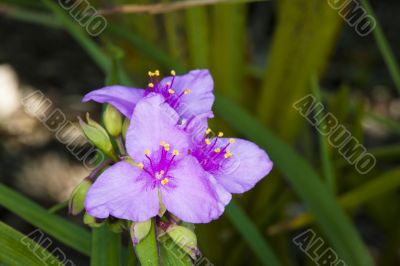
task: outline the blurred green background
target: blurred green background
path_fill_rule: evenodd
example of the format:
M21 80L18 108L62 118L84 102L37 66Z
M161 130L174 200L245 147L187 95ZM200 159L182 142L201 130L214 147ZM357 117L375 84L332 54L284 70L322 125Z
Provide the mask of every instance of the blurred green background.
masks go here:
M104 14L108 27L94 38L56 1L0 0L0 182L0 220L25 234L39 228L48 234L76 265L88 265L92 242L89 230L83 229L81 218L68 216L64 203L74 187L88 172L39 121L25 113L20 104L21 98L35 90L41 90L72 122L89 110L94 118L102 112L99 104L81 104L81 97L90 90L102 87L107 75L116 70L121 84L141 86L147 84L147 70L160 69L161 75L167 75L172 68L182 75L190 69L209 68L215 82L216 103L214 109L217 117L211 122L214 130L223 130L229 135L250 139L265 149L275 163L274 171L247 194L237 195L222 218L209 224L195 226L201 252L215 265L312 265L316 264L293 243L293 238L311 227L325 242L318 255L330 246L347 265L400 265L400 207L399 202L400 170L399 166L400 144L400 73L398 65L400 37L400 2L393 0L361 1L364 8L377 23L374 31L363 37L329 4L335 1L317 0L226 1L219 3L196 1L191 5L184 1L181 9L173 11L167 9L174 2L167 0L154 1L90 0L90 4L97 10L115 10L113 14ZM292 107L294 103L309 93L318 96L325 107L324 114L330 111L377 160L376 166L367 174L362 175ZM129 4L158 4L164 5L149 8L150 12L121 13L112 8ZM111 260L104 265L115 265ZM56 205L56 209L45 210Z

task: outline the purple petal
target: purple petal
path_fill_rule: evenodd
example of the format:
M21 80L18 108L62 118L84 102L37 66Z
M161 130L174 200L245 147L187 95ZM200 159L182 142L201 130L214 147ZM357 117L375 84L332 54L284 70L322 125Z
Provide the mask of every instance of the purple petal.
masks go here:
M182 154L186 153L188 149L188 135L177 126L179 116L174 109L169 106L161 95L152 93L140 100L136 106L131 119L132 122L127 132L126 145L128 154L137 162L141 162L146 159L144 153L145 150L149 150L151 153L158 152L162 141L169 144L171 151L176 149Z
M232 157L224 160L219 171L213 174L217 180L225 189L231 193L242 193L251 189L259 181L271 171L273 164L266 153L255 144L249 141L238 139L233 139L236 141L232 144L230 144L228 148L232 154ZM229 139L222 138L221 143L228 143Z
M145 221L158 214L159 208L159 201L157 189L151 189L146 182L147 178L139 178L144 173L139 168L126 162L118 162L102 173L90 189L87 194L85 202L85 210L91 215L98 218L106 218L111 215L118 218L140 222Z
M184 95L180 98L178 107L176 109L179 114L182 118L189 119L194 116L205 114L209 117L213 117L211 109L215 98L213 94L213 90L214 84L212 77L208 70L194 70L184 75L180 76L176 76L172 85L172 89L176 91L176 95L180 95L182 93L187 89L191 89L189 93ZM162 86L165 86L166 83L172 81L172 77L165 77L161 82Z
M179 161L175 167L169 171L168 175L173 179L174 188L161 188L163 202L167 210L184 221L194 223L207 223L214 219L216 219L223 213L225 205L230 201L231 195L220 187L218 189L214 188L210 180L210 175L202 169L200 165L195 158L189 155Z
M134 108L136 104L140 99L144 97L145 91L141 89L134 88L116 85L114 86L109 86L96 90L90 92L83 97L82 101L85 102L92 100L99 103L108 103L112 105L117 109L124 115L129 118L131 117Z

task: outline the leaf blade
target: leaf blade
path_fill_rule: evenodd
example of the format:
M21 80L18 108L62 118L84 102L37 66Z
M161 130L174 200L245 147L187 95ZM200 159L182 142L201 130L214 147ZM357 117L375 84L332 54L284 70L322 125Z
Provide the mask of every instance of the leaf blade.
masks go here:
M47 233L68 246L86 255L90 255L90 233L84 229L56 215L50 213L45 209L27 198L1 184L0 185L0 205L19 216L23 219Z
M16 230L2 222L0 222L0 251L0 262L5 263L11 265L23 265L42 266L43 263L53 265L61 265L61 262L50 253L33 240Z
M217 95L217 100L215 105L217 113L236 130L268 151L277 168L279 168L292 185L295 191L306 204L310 210L316 216L317 221L337 252L351 265L373 265L370 257L358 234L342 210L338 205L333 195L320 180L318 176L308 163L297 154L283 141L262 125L254 118L232 102L220 95Z

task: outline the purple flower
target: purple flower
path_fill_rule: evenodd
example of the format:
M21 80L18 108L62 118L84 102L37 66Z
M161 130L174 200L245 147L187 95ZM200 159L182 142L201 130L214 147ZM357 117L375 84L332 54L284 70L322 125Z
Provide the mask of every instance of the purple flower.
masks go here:
M170 212L184 221L195 223L206 223L217 218L223 213L225 205L230 201L231 195L221 187L211 174L204 170L196 158L187 153L190 147L188 134L178 126L179 116L171 106L171 102L166 103L164 97L158 94L151 93L137 103L132 116L133 122L128 130L126 140L126 146L129 156L135 161L136 165L123 161L116 163L102 173L87 193L85 208L90 215L99 218L105 218L111 215L115 217L140 222L145 221L157 215L160 211L161 203Z
M192 155L197 158L204 170L211 174L225 190L231 193L243 193L254 187L256 183L264 177L271 171L273 164L266 153L255 144L251 142L241 139L229 138L223 138L223 133L219 132L216 137L208 137L211 133L211 129L206 129L204 135L204 129L200 139L198 134L193 135L194 143L191 152Z
M179 114L182 119L192 119L196 116L207 117L213 117L211 108L214 101L213 88L213 80L208 70L194 70L182 76L175 76L175 72L171 71L172 76L163 79L159 82L159 71L149 72L150 81L145 90L117 85L109 86L96 90L92 91L84 96L83 103L92 100L101 103L108 103L112 105L128 118L130 118L136 105L140 99L151 93L156 93L162 95L167 103Z

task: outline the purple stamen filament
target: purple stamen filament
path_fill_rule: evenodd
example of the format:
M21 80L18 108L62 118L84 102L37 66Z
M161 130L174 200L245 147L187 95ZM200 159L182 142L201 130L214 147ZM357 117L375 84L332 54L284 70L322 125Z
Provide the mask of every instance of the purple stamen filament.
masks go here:
M170 149L170 145L162 141L160 145L161 150L158 157L156 152L152 157L149 150L145 150L144 153L146 157L149 162L145 164L141 163L138 163L137 166L148 174L152 179L152 187L160 186L160 185L164 186L171 181L173 177L167 174L173 164L175 157L180 154L178 150L173 150L171 155Z
M159 81L159 77L160 73L157 69L155 72L148 71L149 78L149 82L150 81L146 89L146 93L150 93L153 92L162 94L165 98L172 108L177 108L178 104L179 106L179 101L182 96L189 93L191 91L188 89L186 89L178 95L175 94L176 91L173 88L176 73L173 70L171 71L172 79L170 82L166 82L165 86L163 88L161 85Z

